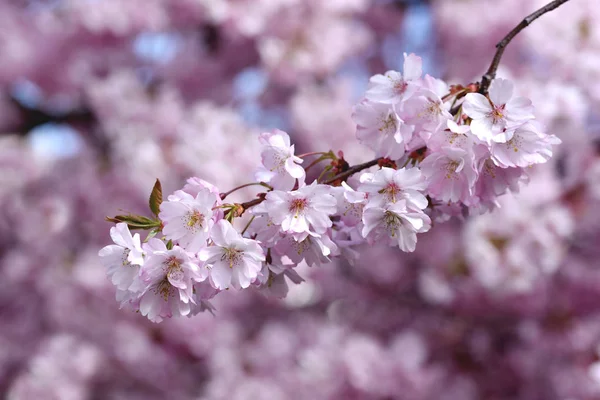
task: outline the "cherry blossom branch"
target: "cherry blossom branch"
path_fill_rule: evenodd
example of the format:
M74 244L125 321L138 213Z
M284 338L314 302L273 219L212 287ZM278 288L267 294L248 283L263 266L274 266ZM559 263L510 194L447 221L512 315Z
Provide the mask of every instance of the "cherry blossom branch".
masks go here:
M515 36L516 36L524 29L528 26L535 20L545 14L557 8L570 0L555 0L534 12L525 18L511 31L496 45L497 50L487 72L483 75L480 86L479 91L483 95L487 94L490 85L495 76L505 49Z
M324 183L324 184L329 185L339 180L342 180L347 178L358 172L376 165L385 158L381 157L370 161L360 164L354 166L341 173L338 174Z
M245 184L234 188L225 193L221 193L220 198L221 196L221 200L223 200L229 195L234 192L243 188L249 187L252 186L262 186L269 189L269 190L273 190L273 187L264 182L255 182L251 183Z
M240 203L238 209L239 210L236 216L237 217L241 216L246 210L263 202L266 198L266 193L260 193L257 198L243 203Z
M326 152L307 152L309 153L304 153L297 156L297 157L302 158L309 157L307 156L319 155L323 155L328 153Z
M356 165L351 167L345 171L335 176L324 183L326 185L330 185L335 182L341 180L345 179L351 176L356 173L371 167L379 164L383 160L386 158L380 157L361 164ZM260 193L257 198L243 203L239 203L235 205L235 210L233 215L237 217L241 216L244 212L250 208L255 206L265 201L266 197L266 193Z
M243 230L241 231L241 235L243 236L252 223L256 217L254 214L245 226Z

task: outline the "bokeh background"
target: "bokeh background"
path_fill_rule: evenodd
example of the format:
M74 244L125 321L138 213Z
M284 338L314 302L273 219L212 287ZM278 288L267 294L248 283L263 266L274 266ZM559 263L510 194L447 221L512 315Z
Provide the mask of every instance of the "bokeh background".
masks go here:
M226 189L251 181L259 159L257 134L275 127L290 132L299 152L341 150L352 164L370 159L355 139L351 112L373 74L402 67L403 52L415 52L423 58L425 72L453 83L474 83L490 63L496 41L547 0L1 0L0 7L0 383L0 397L10 399L179 399L576 400L600 399L600 10L596 0L573 0L537 21L518 36L505 53L499 75L513 79L520 93L532 98L540 120L563 141L550 163L530 170L530 183L517 195L507 195L493 214L446 222L420 237L416 253L407 254L391 248L364 247L355 266L340 259L321 267L300 271L306 282L292 287L286 299L272 299L256 291L222 294L215 299L216 313L153 324L136 313L118 308L114 291L96 254L109 240L106 217L122 210L146 213L147 197L157 177L167 193L181 187L187 177L198 176Z

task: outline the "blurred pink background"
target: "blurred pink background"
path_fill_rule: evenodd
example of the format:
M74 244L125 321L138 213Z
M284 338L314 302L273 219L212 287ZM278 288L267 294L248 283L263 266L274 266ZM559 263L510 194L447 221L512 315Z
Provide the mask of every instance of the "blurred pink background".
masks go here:
M0 7L0 397L10 399L218 399L585 400L600 399L600 8L595 0L574 0L534 22L508 46L498 74L514 81L519 93L532 98L539 119L563 141L550 163L531 169L529 186L500 200L502 207L489 214L446 222L420 237L415 254L384 247L364 247L354 266L341 258L325 266L300 271L306 282L292 286L285 300L275 299L256 291L224 293L215 299L216 312L154 324L132 311L121 310L97 253L109 240L106 216L126 211L143 212L156 177L161 179L166 194L181 187L189 176L198 176L227 189L253 180L253 172L260 161L257 134L275 127L289 132L299 152L341 150L352 164L370 159L356 140L351 114L371 75L402 67L404 51L422 56L425 72L454 84L477 82L490 63L497 42L524 17L545 4L546 0L447 0L415 1L371 0L3 0Z

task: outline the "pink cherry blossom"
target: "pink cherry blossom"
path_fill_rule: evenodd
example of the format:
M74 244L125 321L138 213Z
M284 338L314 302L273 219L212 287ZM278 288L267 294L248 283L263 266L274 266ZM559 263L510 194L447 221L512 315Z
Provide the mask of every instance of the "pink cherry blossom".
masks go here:
M477 140L470 131L470 125L459 125L452 120L447 120L447 129L440 130L433 134L427 142L428 149L435 151L439 151L444 147L460 148L466 151L471 151L475 143L474 139Z
M182 189L185 192L189 194L195 198L203 189L207 189L214 194L216 203L219 206L221 201L219 194L219 189L214 185L204 180L197 177L192 177L187 179L186 183Z
M361 175L358 190L364 192L368 193L368 204L381 203L395 203L401 200L406 200L408 207L418 210L426 208L428 203L423 193L427 187L427 183L424 176L419 168L403 168L396 170L386 167L384 167L373 173L365 173Z
M137 232L132 236L126 223L119 223L110 229L110 234L112 239L115 244L103 247L98 253L107 269L107 273L113 284L121 291L127 291L137 277L140 266L144 264L143 253L140 241L140 236Z
M159 322L164 318L180 316L187 316L191 310L191 303L195 302L193 294L194 282L203 282L208 276L208 271L197 264L183 248L176 246L169 250L161 239L152 238L144 247L146 258L143 266L140 270L140 281L145 287L140 296L139 303L140 313L154 322Z
M353 118L357 125L357 131L356 135L360 143L372 149L377 157L387 157L393 159L398 159L404 155L406 144L412 139L413 127L405 124L400 118L391 104L376 103L365 100L354 107Z
M275 250L282 256L286 256L296 264L304 261L310 266L316 266L330 262L332 257L339 254L337 246L331 239L327 233L322 235L309 235L301 240L297 240L291 235L287 235L283 238L279 240L275 246Z
M336 197L338 205L338 214L346 226L355 226L361 222L363 209L367 202L368 201L366 193L355 190L345 182L343 182L341 187L335 188L334 187L333 192Z
M289 190L293 188L297 179L300 185L304 185L305 171L300 165L304 160L294 155L294 145L290 145L290 139L288 134L279 130L275 130L272 132L266 132L261 134L259 138L262 148L261 156L262 158L262 165L256 174L257 180L268 183L275 188L281 190Z
M336 211L336 200L331 191L330 186L319 184L314 181L311 185L305 186L295 191L286 192L274 190L268 193L265 202L253 212L267 213L274 223L281 226L282 232L294 235L298 240L302 240L311 233L319 235L325 233L332 225L330 218Z
M427 190L430 195L435 198L447 202L468 202L472 195L475 182L477 178L477 172L474 168L473 155L463 149L447 147L443 147L440 151L433 153L426 157L420 166L424 176L427 178L428 186Z
M243 238L227 220L220 220L211 230L212 245L201 250L198 256L200 260L204 261L209 268L210 280L215 287L222 290L232 287L238 289L247 288L258 276L262 268L262 264L265 260L265 254L259 243L255 240Z
M533 165L547 162L552 156L552 146L560 144L562 141L553 135L547 135L541 131L541 126L535 121L531 121L516 129L512 137L506 143L492 143L491 149L492 159L496 164L502 167L527 167Z
M432 225L429 217L425 213L412 210L407 207L407 200L401 200L394 203L389 203L382 206L369 206L365 208L363 215L363 220L364 226L362 230L362 236L367 237L373 233L375 241L384 235L389 238L392 243L398 245L400 249L406 252L412 252L415 250L417 241L417 233L422 233L428 231Z
M488 157L480 160L478 169L479 175L474 188L474 195L481 204L479 204L487 210L498 205L497 201L498 197L504 194L509 190L514 193L518 193L520 182L528 180L525 171L521 168L507 168L498 166Z
M210 192L209 189L201 189L195 197L181 190L177 191L172 195L168 197L168 201L164 202L160 205L160 210L159 217L164 225L163 232L166 238L175 241L182 247L191 252L197 252L206 245L210 229L214 223L213 218L214 213L213 208L215 204L215 194Z
M525 28L505 50L497 76L510 77L517 92L534 100L536 118L564 142L549 158L548 143L526 140L527 167L519 166L512 147L477 138L462 107L465 95L474 90L499 41L527 15L551 0L459 0L415 1L371 0L15 0L0 2L0 287L0 389L7 399L233 399L551 400L600 399L600 368L596 364L600 342L600 238L599 191L600 8L597 0L572 0ZM216 288L217 271L177 240L169 241L163 223L148 206L148 194L158 177L167 195L180 188L194 199L207 189L213 197L211 222L226 219L243 239L256 241L265 256L240 279L252 282L242 290ZM336 200L335 210L324 212L320 229L308 224L308 233L284 232L265 207L270 189L253 179L267 145L259 143L259 133L276 126L289 132L290 142L278 147L308 177L297 179L284 167L278 184L277 170L264 167L271 187L288 195L317 179ZM364 98L369 76L398 68L403 47L424 50L423 69L451 78L454 85L404 69L396 94L392 82L368 88L380 99L364 101L402 121L400 131L379 136L379 120L352 122L352 104ZM421 168L448 148L468 152L476 175L472 196L456 203L433 198ZM156 297L139 275L147 258L160 280L164 248L181 249L205 280L169 281L168 302ZM423 187L414 188L427 202L384 185L359 191L359 176L395 164L423 177ZM131 223L125 247L106 239L111 225L102 220L116 214ZM511 135L533 121L506 121L505 135ZM124 269L122 255L134 246L139 258ZM205 310L215 314L171 319L157 326L147 320L196 315ZM224 253L214 257L238 280ZM106 243L115 246L107 257L96 256ZM218 248L208 233L200 248ZM363 238L364 220L375 227ZM435 220L435 227L424 234L428 219ZM307 152L302 165L292 158ZM150 221L144 230L134 220ZM235 191L223 204L221 194Z
M284 262L282 257L278 256L275 251L271 251L269 259L263 264L263 268L257 279L254 283L261 291L269 296L273 296L279 298L285 298L289 291L288 280L295 284L299 284L305 281L295 270L295 265L290 262Z
M452 116L447 109L449 106L442 101L442 97L448 93L448 88L446 83L427 75L423 80L423 86L416 95L409 99L404 105L402 116L411 124L416 126L419 131L424 130L427 132L435 132L441 128L445 128L446 121L451 119Z
M413 54L408 55L404 53L404 75L396 71L388 71L383 75L379 74L371 77L369 87L365 95L368 100L388 104L394 104L403 102L412 96L419 89L419 82L422 72L422 62L421 58Z
M489 99L478 93L470 93L465 96L465 100L462 106L464 112L472 119L471 126L471 130L479 139L488 143L495 142L507 142L512 136L515 128L521 124L534 118L532 104L530 100L523 97L517 97L513 98L513 83L505 79L497 78L491 84L489 90Z

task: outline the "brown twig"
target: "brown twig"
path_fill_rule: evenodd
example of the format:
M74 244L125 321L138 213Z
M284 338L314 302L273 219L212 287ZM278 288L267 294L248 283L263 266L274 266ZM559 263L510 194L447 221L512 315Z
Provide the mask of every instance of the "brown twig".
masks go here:
M483 76L480 84L479 93L486 95L490 85L495 76L503 54L505 49L512 39L535 20L545 14L557 8L570 0L555 0L534 12L525 18L511 31L496 45L497 50L491 63L487 71Z
M266 193L260 193L257 198L243 203L236 204L237 207L238 205L239 210L236 216L237 217L241 216L246 210L259 204L263 202L266 198Z
M376 158L376 159L360 164L356 165L341 173L335 176L329 180L323 183L328 185L338 180L346 178L358 172L376 165L385 158ZM259 204L263 202L266 198L267 193L260 193L256 199L251 200L247 202L236 204L239 210L235 217L241 216L246 210Z
M351 167L345 171L335 176L324 183L325 184L331 184L339 180L342 180L349 177L354 174L363 170L369 168L378 164L384 158L376 158L376 159L360 164Z
M253 182L251 183L245 184L234 188L227 192L221 193L220 196L221 200L224 200L227 196L236 191L247 187L254 186L262 186L268 188L269 190L273 190L273 188L269 185L264 182Z

